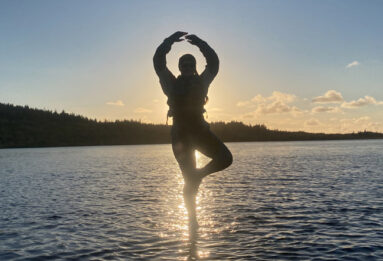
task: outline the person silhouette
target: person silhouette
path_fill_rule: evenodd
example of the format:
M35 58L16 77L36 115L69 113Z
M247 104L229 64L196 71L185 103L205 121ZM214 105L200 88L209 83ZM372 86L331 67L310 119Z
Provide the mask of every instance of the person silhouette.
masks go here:
M173 124L171 130L172 150L181 170L185 182L183 192L185 205L188 212L189 224L193 229L199 227L196 216L196 205L195 201L199 186L203 178L210 174L220 171L228 167L232 164L233 158L231 153L227 147L211 131L209 125L205 120L203 115L205 111L204 106L208 100L207 95L209 86L217 74L219 69L219 60L217 55L213 49L204 41L195 35L179 31L173 34L164 40L157 49L153 58L154 67L155 71L159 78L162 89L164 93L168 98L167 104L169 105L168 117L173 117ZM166 54L170 52L171 47L174 43L183 41L183 37L191 44L197 46L202 53L206 60L206 69L199 75L196 69L196 60L194 56L190 54L186 54L180 57L178 66L181 74L176 78L166 66ZM196 167L195 149L210 158L210 162L200 169Z

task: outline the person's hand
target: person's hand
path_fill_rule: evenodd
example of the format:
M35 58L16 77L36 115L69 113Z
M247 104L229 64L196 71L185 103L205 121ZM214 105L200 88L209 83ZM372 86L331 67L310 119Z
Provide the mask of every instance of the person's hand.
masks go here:
M202 44L203 40L199 38L199 37L193 34L189 35L185 36L185 37L190 44L196 45L198 46L201 42Z
M179 42L185 40L180 38L188 34L187 32L177 31L167 38L166 39L173 43L174 42Z

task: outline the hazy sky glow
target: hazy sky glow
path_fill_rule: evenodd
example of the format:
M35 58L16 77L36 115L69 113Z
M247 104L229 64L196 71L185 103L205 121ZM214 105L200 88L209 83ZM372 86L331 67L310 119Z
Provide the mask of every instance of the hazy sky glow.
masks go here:
M178 30L196 34L209 43L216 51L220 59L220 71L210 88L207 108L209 121L227 121L236 120L253 124L262 123L272 128L318 132L345 132L367 130L383 132L383 1L334 1L187 1L48 1L23 1L1 0L0 8L0 102L75 113L98 119L140 119L146 122L165 123L167 110L166 99L162 92L153 69L152 58L155 50L165 37ZM179 55L189 52L196 55L199 73L203 70L205 63L197 48L186 43L177 43L168 56L168 65L174 74L178 74L177 64Z

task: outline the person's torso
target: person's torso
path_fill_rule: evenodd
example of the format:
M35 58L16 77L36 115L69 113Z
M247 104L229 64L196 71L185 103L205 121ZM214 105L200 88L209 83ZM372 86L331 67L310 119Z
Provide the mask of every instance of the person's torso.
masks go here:
M207 88L199 76L195 75L196 76L186 77L180 76L176 79L169 95L168 94L169 116L173 116L173 122L183 123L203 120L204 106L206 102L207 98Z

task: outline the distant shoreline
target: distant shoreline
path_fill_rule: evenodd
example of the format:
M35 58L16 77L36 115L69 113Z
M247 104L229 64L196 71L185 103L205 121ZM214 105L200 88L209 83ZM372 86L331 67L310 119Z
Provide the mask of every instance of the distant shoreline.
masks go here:
M107 146L120 145L139 145L170 144L170 125L142 123L139 121L129 120L109 122L102 122L90 119L79 115L69 114L64 111L60 113L44 110L30 108L26 106L18 106L0 103L0 148L34 148L57 147ZM214 122L209 124L211 129L223 142L251 142L280 141L307 141L330 140L350 140L383 139L383 133L365 131L355 133L337 134L311 133L300 131L290 131L270 130L264 125L247 125L241 122L232 121L228 123L222 122Z
M171 145L171 143L148 143L146 144L123 144L101 145L70 145L56 146L34 147L0 147L0 150L13 149L33 149L54 148L73 148L94 147L99 147L120 146L136 146L157 145ZM332 141L355 141L376 140L382 140L383 138L362 138L358 139L324 139L302 140L280 140L258 141L225 141L226 145L228 143L261 143L268 142L272 143L277 142L316 142L325 141L323 142Z

